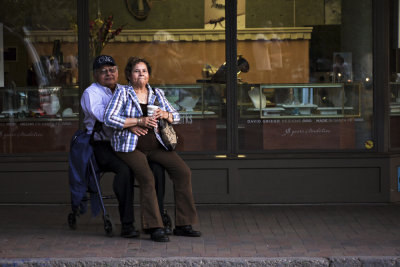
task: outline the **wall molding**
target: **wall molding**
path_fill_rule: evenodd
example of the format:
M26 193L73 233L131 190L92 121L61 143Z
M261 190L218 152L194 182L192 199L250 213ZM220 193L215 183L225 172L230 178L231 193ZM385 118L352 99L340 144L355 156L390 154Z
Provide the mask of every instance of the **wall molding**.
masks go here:
M210 41L225 41L225 30L189 29L171 29L167 30L124 30L111 42L164 42L171 41L175 42ZM256 28L238 29L238 41L253 40L307 40L311 39L312 27L284 27L280 28ZM52 42L55 40L60 40L63 42L77 42L78 38L77 33L72 30L65 30L61 31L30 31L27 36L33 43Z

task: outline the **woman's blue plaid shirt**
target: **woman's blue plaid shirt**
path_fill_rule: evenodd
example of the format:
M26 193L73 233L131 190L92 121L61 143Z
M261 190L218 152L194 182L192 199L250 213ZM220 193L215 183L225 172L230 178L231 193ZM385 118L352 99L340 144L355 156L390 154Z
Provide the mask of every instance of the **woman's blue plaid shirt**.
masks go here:
M138 136L133 133L127 128L123 128L126 118L137 118L143 116L143 113L140 106L138 98L132 86L127 85L125 86L119 86L114 93L113 96L106 109L104 117L104 123L108 126L114 128L113 136L111 140L111 144L114 150L118 152L131 152L135 150L138 140ZM171 105L165 97L163 90L157 88L154 90L147 84L148 92L148 105L154 105L156 98L159 103L158 105L160 109L172 113L173 117L173 123L175 124L180 121L180 115ZM159 134L155 131L154 131L159 142L167 149L163 143Z

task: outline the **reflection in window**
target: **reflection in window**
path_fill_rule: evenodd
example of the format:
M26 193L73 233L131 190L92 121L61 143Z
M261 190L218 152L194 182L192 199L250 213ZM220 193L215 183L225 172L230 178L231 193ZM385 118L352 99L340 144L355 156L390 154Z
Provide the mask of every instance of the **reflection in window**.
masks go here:
M69 141L74 131L78 128L79 94L78 86L77 35L73 28L76 23L76 1L37 1L34 6L28 1L3 1L1 14L3 30L3 44L6 52L3 63L4 81L4 87L0 88L0 137L2 144L0 153L21 153L64 152L69 150Z

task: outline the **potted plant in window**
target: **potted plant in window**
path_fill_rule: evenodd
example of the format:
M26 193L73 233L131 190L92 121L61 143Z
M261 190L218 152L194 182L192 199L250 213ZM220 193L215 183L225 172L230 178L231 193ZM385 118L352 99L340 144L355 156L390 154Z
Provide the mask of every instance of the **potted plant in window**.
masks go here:
M112 29L113 25L113 16L111 15L107 17L104 21L99 14L95 20L90 21L89 27L90 27L89 45L90 47L90 57L91 61L96 57L101 54L102 51L105 46L118 35L121 33L123 26L121 26L114 30Z

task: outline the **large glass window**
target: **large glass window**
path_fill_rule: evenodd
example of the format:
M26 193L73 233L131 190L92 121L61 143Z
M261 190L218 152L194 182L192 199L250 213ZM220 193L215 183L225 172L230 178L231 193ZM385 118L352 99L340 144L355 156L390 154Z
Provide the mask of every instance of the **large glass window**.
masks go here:
M238 74L239 137L239 151L294 150L314 149L321 150L367 150L375 148L372 127L373 98L372 81L372 5L371 0L342 1L336 0L305 1L301 0L278 1L252 1L238 0L238 12L245 17L238 21L238 54L248 62L249 70Z
M390 66L389 99L389 111L390 145L392 149L400 149L400 37L399 30L400 32L399 0L391 0L391 18L390 22L391 30L391 45L390 50L391 54L390 58L391 62Z
M225 0L151 0L121 1L89 0L89 14L83 16L90 21L90 60L100 53L112 55L116 60L120 70L119 83L127 84L123 71L129 56L145 57L152 64L151 86L164 89L167 98L181 114L181 123L175 127L180 137L178 151L185 152L217 154L296 150L374 150L373 121L372 52L372 0L343 1L339 0L301 0L237 1L237 55L238 63L238 83L233 102L231 88L227 88L226 73L230 71L226 68ZM79 92L85 88L78 88L77 1L61 1L39 0L33 5L28 1L5 0L0 11L0 43L4 56L0 63L0 153L68 152L70 138L79 125ZM397 114L397 68L393 71L391 115ZM236 111L238 120L227 121L227 114L232 111ZM391 116L391 133L396 127L396 116ZM397 145L392 137L392 147Z
M58 1L42 0L33 2L29 1L15 1L7 0L2 2L2 7L0 11L0 50L4 56L0 58L0 154L55 152L64 152L69 150L69 140L78 126L79 99L77 61L76 1Z
M193 152L211 152L226 151L226 87L224 83L225 75L220 73L221 83L213 83L212 78L225 61L225 54L224 1L203 0L199 1L150 1L133 1L120 1L92 0L90 4L90 24L95 26L97 21L101 27L91 27L92 36L96 36L97 31L102 31L101 25L112 15L113 30L122 25L122 31L102 49L102 53L112 55L118 63L120 72L119 79L120 84L128 84L123 71L129 57L134 56L142 57L148 60L152 67L152 72L149 83L153 87L163 89L168 100L179 112L181 116L181 123L174 127L179 137L178 151ZM94 37L91 41L99 41Z

